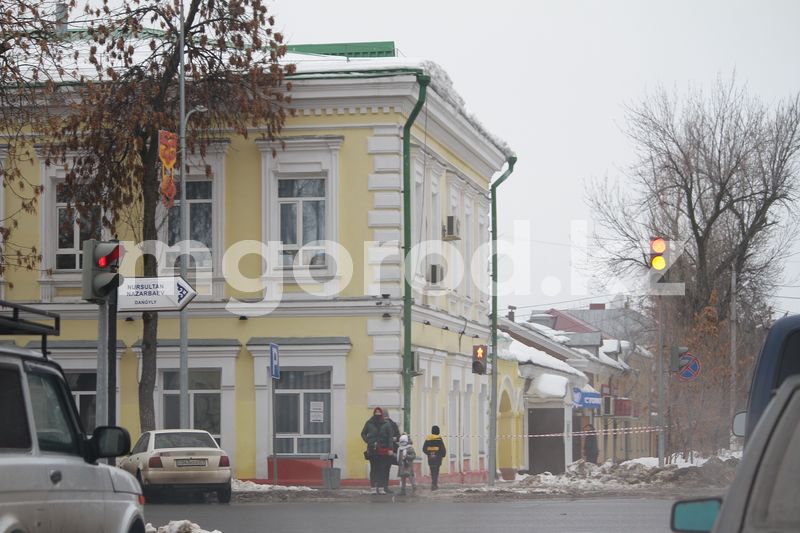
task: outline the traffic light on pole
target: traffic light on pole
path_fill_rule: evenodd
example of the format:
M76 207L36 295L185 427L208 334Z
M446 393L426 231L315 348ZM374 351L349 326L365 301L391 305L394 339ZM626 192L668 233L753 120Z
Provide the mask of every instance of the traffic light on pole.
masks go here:
M661 237L652 237L650 240L649 267L654 270L660 272L664 271L667 267L668 244L665 238Z
M472 373L483 375L485 375L487 371L487 345L474 345L472 352Z
M680 358L689 353L689 348L684 346L671 346L670 363L670 372L677 372L681 369Z
M82 296L84 300L95 302L105 299L120 286L121 277L117 272L119 261L122 255L122 245L117 242L103 242L90 239L84 241L82 251L83 255L82 274Z

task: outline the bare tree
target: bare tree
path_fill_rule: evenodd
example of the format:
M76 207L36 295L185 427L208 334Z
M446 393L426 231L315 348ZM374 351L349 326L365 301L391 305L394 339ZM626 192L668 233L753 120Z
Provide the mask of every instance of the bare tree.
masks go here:
M637 106L628 108L628 134L639 156L624 194L617 185L606 180L589 191L588 202L596 215L604 238L598 242L606 251L606 265L615 273L644 272L647 263L646 244L651 235L665 236L684 245L684 252L669 271L669 280L686 282L686 294L681 312L684 321L688 323L708 305L714 291L720 319L727 319L730 299L730 275L733 268L737 274L741 306L745 309L762 308L778 277L787 251L786 243L796 220L794 206L800 159L800 96L796 96L771 110L752 98L732 81L724 83L720 81L708 98L700 91L691 91L683 102L661 90ZM617 245L609 247L609 236Z
M638 153L625 191L608 180L594 185L587 198L601 229L598 244L605 252L604 261L610 272L617 275L644 275L648 266L647 243L652 236L663 236L684 248L681 256L674 256L664 281L685 283L684 297L662 297L661 324L665 345L686 345L703 358L703 374L699 382L689 383L673 379L669 390L673 429L672 442L682 448L710 451L727 443L729 394L744 396L743 383L763 335L763 325L771 316L769 298L778 280L796 222L796 189L800 167L800 95L769 109L731 81L718 83L708 96L694 89L682 100L660 90L628 111L628 134ZM738 391L731 391L730 332L731 273L736 271L739 336ZM655 302L644 305L654 315Z
M289 86L284 77L294 69L279 62L286 50L280 34L273 31L274 22L263 0L188 0L181 15L178 3L132 0L111 11L105 1L95 8L90 1L76 25L84 28L71 42L70 63L64 66L66 76L77 83L58 86L66 110L60 121L48 132L52 139L48 147L52 162L68 169L64 189L80 217L90 221L97 206L103 209L102 224L115 233L121 221L133 225L132 231L146 242L158 240L157 206L160 202L159 130L179 131L180 16L184 17L187 109L203 105L208 111L194 116L187 130L187 144L203 155L213 136L247 135L255 127L264 138L274 139L286 121ZM143 312L142 373L139 388L140 425L142 431L155 428L153 392L156 376L157 312ZM143 275L158 276L157 258L150 253L144 257Z
M66 15L66 4L57 12L53 4L32 3L22 0L1 0L0 5L0 136L4 138L3 155L0 159L0 175L10 209L0 219L0 275L8 268L23 268L29 270L38 268L41 256L35 245L18 242L14 236L20 214L36 212L41 186L30 181L20 168L33 160L31 136L46 119L47 106L41 106L51 92L59 76L59 70L50 68L62 59L59 34L62 29L58 17Z

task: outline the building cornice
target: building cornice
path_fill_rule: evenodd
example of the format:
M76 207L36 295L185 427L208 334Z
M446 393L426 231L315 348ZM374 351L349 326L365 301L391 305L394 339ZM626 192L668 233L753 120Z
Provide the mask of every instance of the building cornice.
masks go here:
M373 78L313 79L293 80L292 101L291 107L295 109L299 116L318 116L322 117L342 115L399 113L408 116L418 96L417 77L407 74ZM491 139L480 132L455 108L437 93L435 88L428 93L427 108L428 115L427 126L431 135L441 144L458 148L453 152L480 174L488 179L503 166L507 158Z

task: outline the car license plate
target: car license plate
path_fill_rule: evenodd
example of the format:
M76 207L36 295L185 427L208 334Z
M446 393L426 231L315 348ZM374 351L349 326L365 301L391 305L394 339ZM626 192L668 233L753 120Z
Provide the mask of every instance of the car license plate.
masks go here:
M208 460L204 459L176 459L175 462L176 466L180 467L189 466L206 466Z

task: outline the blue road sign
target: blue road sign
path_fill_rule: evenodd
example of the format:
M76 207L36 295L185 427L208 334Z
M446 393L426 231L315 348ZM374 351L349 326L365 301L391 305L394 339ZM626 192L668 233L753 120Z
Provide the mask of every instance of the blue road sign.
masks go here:
M279 345L270 342L270 373L273 380L280 380L279 352Z
M698 358L689 353L686 353L680 357L680 362L679 379L686 381L690 381L696 379L699 375L701 371L701 365Z

